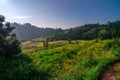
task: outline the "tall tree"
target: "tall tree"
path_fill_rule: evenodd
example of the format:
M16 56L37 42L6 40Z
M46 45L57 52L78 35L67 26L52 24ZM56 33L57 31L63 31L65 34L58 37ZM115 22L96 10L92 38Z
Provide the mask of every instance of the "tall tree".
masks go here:
M17 39L15 34L13 32L12 34L12 29L13 31L14 27L11 27L10 23L6 22L5 21L5 17L1 15L0 16L0 56L5 57L11 56L15 54L17 54L21 52L20 43Z

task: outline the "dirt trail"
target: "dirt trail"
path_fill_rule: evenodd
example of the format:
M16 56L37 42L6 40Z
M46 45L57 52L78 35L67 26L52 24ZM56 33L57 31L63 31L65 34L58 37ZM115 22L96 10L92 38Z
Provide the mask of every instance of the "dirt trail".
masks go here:
M101 80L120 80L120 62L114 64L113 65L108 67L104 72Z

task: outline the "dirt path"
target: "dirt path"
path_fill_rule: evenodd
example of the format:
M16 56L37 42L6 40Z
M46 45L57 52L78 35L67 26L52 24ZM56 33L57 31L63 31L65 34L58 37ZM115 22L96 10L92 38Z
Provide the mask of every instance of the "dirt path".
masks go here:
M108 67L104 72L101 80L120 80L120 62L114 64L113 65Z

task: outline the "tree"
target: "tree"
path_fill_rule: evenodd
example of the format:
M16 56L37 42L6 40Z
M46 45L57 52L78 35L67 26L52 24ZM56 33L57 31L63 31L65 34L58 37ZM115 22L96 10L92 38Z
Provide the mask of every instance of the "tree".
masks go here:
M17 39L15 34L13 33L12 32L13 29L16 29L13 27L11 27L10 23L6 22L5 21L5 17L1 15L0 16L0 56L5 57L7 57L17 54L21 52L20 43Z
M44 40L43 42L43 46L45 50L47 50L49 46L49 38L46 38L45 42Z
M103 29L99 32L99 35L98 35L100 39L104 40L105 39L111 39L111 35L109 30Z
M120 21L116 21L116 22L111 23L110 28L111 26L111 33L112 37L118 40L120 36Z
M69 44L72 44L72 40L73 40L74 33L72 29L72 27L68 32L67 37L67 41L68 39Z

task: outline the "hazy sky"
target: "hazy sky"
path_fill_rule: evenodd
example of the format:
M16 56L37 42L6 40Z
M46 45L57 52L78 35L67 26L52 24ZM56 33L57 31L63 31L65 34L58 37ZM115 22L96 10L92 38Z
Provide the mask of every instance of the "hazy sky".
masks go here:
M0 0L0 14L4 15L6 17L7 21L14 22L23 23L30 22L30 23L40 27L52 27L54 28L58 27L65 28L74 27L80 25L82 25L86 23L98 23L96 22L104 23L108 21L120 20L120 0Z

